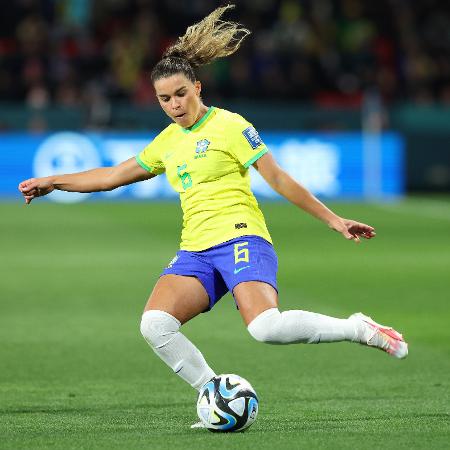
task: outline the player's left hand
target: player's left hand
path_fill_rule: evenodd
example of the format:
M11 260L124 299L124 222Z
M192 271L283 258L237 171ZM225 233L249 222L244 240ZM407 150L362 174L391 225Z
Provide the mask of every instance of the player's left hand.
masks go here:
M329 225L332 229L342 234L346 239L351 240L357 243L360 243L360 238L370 239L376 236L375 229L369 225L352 220L340 218Z

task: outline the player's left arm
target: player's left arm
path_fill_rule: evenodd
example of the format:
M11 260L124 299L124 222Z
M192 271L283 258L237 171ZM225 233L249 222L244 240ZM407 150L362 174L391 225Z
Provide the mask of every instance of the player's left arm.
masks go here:
M343 218L337 215L316 198L316 197L281 168L270 153L266 153L257 160L253 165L270 186L278 193L297 206L325 223L332 229L340 233L347 239L359 242L361 237L369 239L375 236L375 231L373 227L356 221Z

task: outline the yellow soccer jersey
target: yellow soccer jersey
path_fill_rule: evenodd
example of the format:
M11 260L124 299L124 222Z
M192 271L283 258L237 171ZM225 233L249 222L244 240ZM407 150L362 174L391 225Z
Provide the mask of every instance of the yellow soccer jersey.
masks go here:
M167 178L172 187L179 193L183 212L183 225L180 249L192 251L200 251L242 235L258 235L271 242L264 218L250 187L249 167L268 150L251 124L239 115L219 108L211 107L201 120L187 130L174 123L165 128L136 158L138 163L144 168L154 174L166 173Z

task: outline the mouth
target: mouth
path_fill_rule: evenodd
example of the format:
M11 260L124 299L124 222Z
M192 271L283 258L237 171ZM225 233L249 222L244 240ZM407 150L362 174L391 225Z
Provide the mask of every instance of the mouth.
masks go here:
M174 119L180 119L186 116L186 113L183 113L181 114L173 116L176 118Z

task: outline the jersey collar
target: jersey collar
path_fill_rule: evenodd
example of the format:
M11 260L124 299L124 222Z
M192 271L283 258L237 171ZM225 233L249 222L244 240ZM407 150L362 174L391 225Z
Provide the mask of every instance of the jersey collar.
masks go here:
M212 106L211 106L201 119L192 126L187 128L180 127L183 132L185 133L189 133L197 129L208 120L208 119L215 108Z

